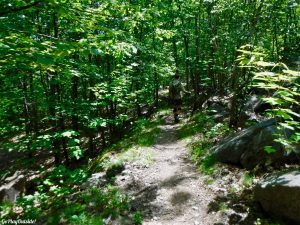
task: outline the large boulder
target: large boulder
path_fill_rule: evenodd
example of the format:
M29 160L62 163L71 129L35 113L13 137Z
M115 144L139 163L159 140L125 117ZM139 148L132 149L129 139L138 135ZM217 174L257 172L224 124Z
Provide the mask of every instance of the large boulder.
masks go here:
M0 188L0 202L6 201L9 202L15 202L19 196L20 196L25 193L26 189L26 180L25 176L18 171L16 173L10 177L6 178Z
M257 124L249 128L237 133L233 136L229 136L222 141L212 149L214 158L218 161L226 163L240 164L243 168L251 169L255 167L256 165L263 164L268 161L271 161L275 163L279 163L283 162L288 159L285 153L283 145L279 143L274 141L274 135L277 131L276 122L274 119L270 119ZM269 154L264 151L264 146L272 146L276 151L275 153Z
M264 210L268 213L273 216L284 220L290 222L290 224L300 224L300 171L294 171L286 173L273 175L266 178L257 185L254 190L254 194L255 198L262 206Z

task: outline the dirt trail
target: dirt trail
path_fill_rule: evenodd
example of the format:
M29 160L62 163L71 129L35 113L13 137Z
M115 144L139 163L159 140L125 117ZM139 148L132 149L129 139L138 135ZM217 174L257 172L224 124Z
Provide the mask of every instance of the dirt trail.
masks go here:
M142 165L138 163L127 164L121 176L118 176L117 183L123 189L134 199L132 204L134 209L142 211L145 225L199 225L222 224L222 217L214 212L209 212L209 203L213 201L215 195L204 183L204 178L191 161L190 156L185 143L177 138L177 131L183 124L173 124L172 118L167 118L165 124L160 127L161 131L157 138L155 145L146 150L152 155L152 163L148 166Z

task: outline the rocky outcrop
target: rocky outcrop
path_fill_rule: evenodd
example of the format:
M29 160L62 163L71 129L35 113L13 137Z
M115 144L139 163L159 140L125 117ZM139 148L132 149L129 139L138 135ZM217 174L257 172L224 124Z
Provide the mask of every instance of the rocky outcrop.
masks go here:
M270 119L257 124L249 128L237 133L233 136L227 137L216 146L212 149L214 158L218 161L226 163L240 164L243 168L252 169L257 165L262 164L270 160L273 162L282 162L288 159L285 153L283 145L279 143L274 141L274 135L277 131L276 125L276 121L274 119ZM272 146L276 151L275 153L269 154L264 151L264 146Z
M6 201L11 202L15 202L19 196L25 193L26 187L26 180L25 176L18 171L14 173L14 175L5 179L3 183L4 183L0 188L0 202Z
M83 189L87 189L92 187L96 187L100 188L106 186L104 185L108 183L107 182L106 173L104 172L98 172L100 173L95 173L89 178L88 179L86 182L81 185L82 190Z
M210 109L210 115L211 113L213 119L217 122L221 122L225 119L229 117L229 113L231 106L231 100L232 96L228 95L229 96L213 96L209 98L202 104L202 108L205 109ZM258 121L258 115L256 115L254 111L256 104L257 104L261 101L259 96L254 94L250 96L248 96L245 100L245 102L243 108L239 114L239 125L243 125L247 120L253 120Z
M101 188L105 186L110 180L120 173L125 169L125 167L122 161L115 160L117 161L112 161L111 165L105 171L92 174L90 178L84 183L82 184L81 188L83 189L87 189L92 187L96 187Z
M248 120L259 121L259 117L256 113L255 108L256 110L257 105L261 103L261 97L255 94L249 96L248 97L243 108L242 112L244 113L244 117Z
M213 96L204 101L204 102L201 107L201 108L205 109L209 109L213 119L217 122L222 122L225 118L229 116L230 100L230 96Z
M266 212L273 216L284 220L290 222L290 224L300 224L300 171L293 171L287 173L272 175L266 178L257 185L254 190L254 194L255 198L261 205Z

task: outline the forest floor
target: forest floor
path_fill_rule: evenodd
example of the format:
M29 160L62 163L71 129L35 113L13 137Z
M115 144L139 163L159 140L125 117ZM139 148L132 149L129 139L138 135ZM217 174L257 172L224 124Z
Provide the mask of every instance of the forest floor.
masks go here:
M153 145L148 147L138 147L135 150L139 156L133 161L126 161L123 172L116 176L115 184L130 196L132 209L134 211L141 212L141 216L145 225L211 225L234 224L254 224L258 216L253 216L254 206L249 206L249 196L248 189L244 188L245 172L233 166L220 166L223 168L213 176L209 176L199 170L199 166L191 159L191 153L188 146L189 141L180 139L178 134L185 122L174 124L173 119L170 115L164 118L164 123L158 126L160 130ZM120 156L114 156L116 161Z

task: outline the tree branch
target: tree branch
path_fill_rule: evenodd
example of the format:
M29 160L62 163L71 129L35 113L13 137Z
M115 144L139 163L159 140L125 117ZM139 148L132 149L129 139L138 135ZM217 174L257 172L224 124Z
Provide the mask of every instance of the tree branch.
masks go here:
M20 7L11 9L3 12L0 12L0 17L6 16L7 15L11 13L15 13L20 11L25 10L29 8L38 6L42 5L42 2L41 1L37 1L35 2L34 2L30 4Z

